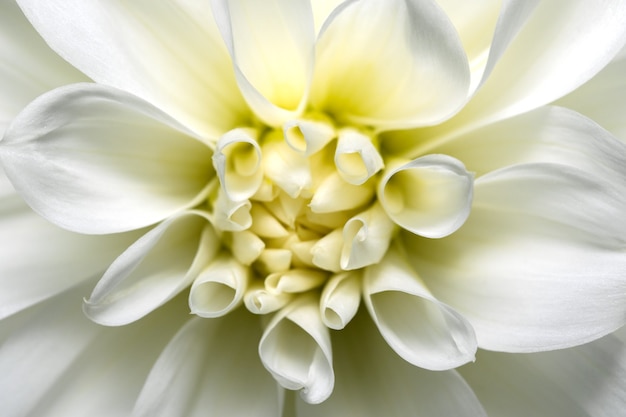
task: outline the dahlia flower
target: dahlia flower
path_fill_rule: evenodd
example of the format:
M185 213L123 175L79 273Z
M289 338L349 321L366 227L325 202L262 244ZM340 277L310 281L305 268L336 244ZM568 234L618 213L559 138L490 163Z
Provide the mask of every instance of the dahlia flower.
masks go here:
M0 254L0 400L7 416L225 416L418 416L620 415L626 407L626 235L626 147L624 54L620 52L626 40L626 2L491 0L467 3L449 0L176 0L172 1L10 0L0 3L0 165L2 250Z

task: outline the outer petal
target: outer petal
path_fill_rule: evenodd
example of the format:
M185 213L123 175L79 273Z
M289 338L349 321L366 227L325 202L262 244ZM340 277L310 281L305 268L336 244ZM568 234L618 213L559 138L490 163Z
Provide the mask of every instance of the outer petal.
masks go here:
M595 342L578 347L559 351L521 355L490 352L479 352L477 362L461 369L461 373L475 392L490 415L506 417L546 416L597 417L610 417L622 415L626 409L626 333L623 327L615 333Z
M461 229L447 239L426 242L408 234L404 236L407 250L416 255L410 259L433 293L440 299L456 308L468 318L476 330L480 347L506 351L532 351L562 348L587 342L611 332L626 323L626 261L625 248L626 224L622 221L626 207L626 172L622 169L607 177L557 164L525 164L494 172L476 181L475 203L469 219Z
M57 55L47 46L24 16L14 0L0 2L0 137L11 119L30 101L45 91L61 85L87 80L87 78Z
M308 0L274 0L261 2L254 0L211 0L217 24L234 63L237 81L246 100L255 113L268 124L277 125L297 115L304 109L314 62L314 42L315 36L311 6Z
M178 216L168 219L140 238L113 262L93 290L89 299L84 302L84 313L97 323L108 325L122 325L138 320L166 302L190 285L203 268L217 253L220 242L206 218L196 212L184 212Z
M624 109L626 109L626 67L626 49L624 49L618 57L587 83L555 103L559 105L571 108L593 119L621 140L626 142L626 117L624 117Z
M137 236L137 232L104 236L86 236L69 232L52 225L33 212L16 196L0 196L0 275L0 319L8 316L68 289L78 283L102 273L115 257L125 249Z
M490 53L490 61L484 76L486 81L470 104L459 115L456 123L474 123L498 120L528 111L550 102L568 93L589 79L603 68L622 47L626 38L626 3L619 0L606 0L600 4L581 1L562 0L543 2L523 0L511 0L505 4L498 23Z
M214 23L208 3L183 0L160 2L142 0L129 2L122 0L105 1L61 0L48 1L18 0L20 6L30 21L53 49L69 62L97 82L110 85L135 94L167 112L196 131L215 139L222 133L236 126L246 114L245 105L237 89L229 60Z
M443 11L432 1L394 0L383 2L372 0L346 1L332 13L327 21L318 41L315 78L312 90L312 100L315 107L331 113L340 120L375 126L381 129L387 129L434 124L451 116L466 101L470 80L468 62L455 29Z
M280 415L279 388L262 366L256 353L255 345L261 334L261 328L257 318L240 309L218 320L193 319L178 333L162 353L151 372L136 403L133 416L183 416L196 417L209 415L214 416L247 416L274 417Z
M184 299L180 299L138 324L113 329L96 325L85 318L80 311L81 297L87 289L83 285L29 309L0 323L0 391L2 395L2 414L8 416L77 417L91 416L98 417L118 417L128 416L145 378L162 348L180 325L186 319Z
M449 416L468 417L487 416L472 391L455 371L431 372L412 366L405 362L392 352L380 337L362 310L345 330L333 334L333 350L336 359L335 364L337 379L333 395L326 401L319 405L312 406L302 401L297 402L297 416L302 417L315 417L319 416L338 417L350 416L369 417L387 416L392 417L406 417L410 416L431 417Z
M111 233L139 228L156 222L196 202L212 174L210 149L195 139L175 128L183 129L161 112L143 101L117 90L92 84L77 84L55 90L35 100L14 121L0 144L0 159L8 176L30 206L45 218L65 228L84 233Z

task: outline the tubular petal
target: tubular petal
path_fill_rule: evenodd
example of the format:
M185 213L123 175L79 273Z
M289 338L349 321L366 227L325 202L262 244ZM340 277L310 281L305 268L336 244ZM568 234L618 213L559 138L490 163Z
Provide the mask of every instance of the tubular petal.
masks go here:
M429 291L397 249L391 248L381 262L364 270L363 293L364 303L382 335L392 349L404 359L414 365L431 370L441 370L452 369L474 360L477 344L473 328L463 316L431 295Z
M473 193L473 175L468 172L460 161L445 155L427 155L387 171L379 184L378 193L379 201L391 219L401 227L413 233L430 238L439 238L451 234L459 228L469 216Z
M350 184L361 185L384 167L383 159L372 142L372 138L353 129L344 129L339 132L337 145L334 160L338 171L342 178Z
M335 274L331 277L325 285L320 300L320 314L325 325L330 328L336 330L341 330L348 324L357 312L360 303L361 289L361 271L348 271Z
M308 294L297 299L277 314L268 325L259 344L259 353L263 364L274 377L280 385L288 389L300 390L301 397L309 403L316 404L321 402L328 398L332 391L334 383L334 375L332 365L332 351L329 330L321 321L317 300L312 295Z

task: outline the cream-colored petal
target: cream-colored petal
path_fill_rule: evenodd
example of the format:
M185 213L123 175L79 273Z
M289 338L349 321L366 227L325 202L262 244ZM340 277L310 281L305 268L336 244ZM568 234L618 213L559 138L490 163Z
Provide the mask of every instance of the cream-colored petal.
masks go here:
M319 114L306 115L300 118L290 120L284 123L282 128L285 140L291 148L303 154L307 157L319 151L331 141L336 135L335 129L331 120L326 116Z
M256 314L268 314L277 311L285 306L294 298L293 294L281 292L282 293L270 292L260 283L252 284L244 296L244 303L249 312Z
M451 234L461 226L469 216L473 193L473 175L467 171L462 163L458 160L445 155L438 154L424 156L404 164L399 164L394 168L387 170L379 184L378 197L381 204L390 218L401 227L416 234L431 238L438 238Z
M334 160L338 171L342 178L350 184L361 185L378 172L385 167L382 157L372 142L371 137L354 129L342 129L339 133Z
M315 269L304 269L292 268L286 271L274 273L266 277L265 282L265 289L269 292L274 294L285 293L300 293L309 291L323 284L326 280L328 276L326 272Z
M392 247L381 262L365 269L363 284L363 300L380 332L391 348L409 363L429 370L442 370L454 368L473 360L477 347L476 336L470 323L459 313L434 297L407 261L408 255Z
M217 192L217 199L213 202L212 222L217 230L237 232L247 230L251 226L253 221L250 213L252 206L249 200L235 201L229 199L225 191L221 188Z
M380 129L403 128L434 124L451 117L466 100L470 82L469 65L456 30L443 11L434 1L396 0L385 1L364 0L343 2L327 20L317 43L316 69L312 90L312 101L315 108L331 113L341 121L375 126Z
M344 245L343 230L339 228L329 233L315 243L311 249L312 261L314 265L327 271L338 272L342 269L340 264L341 258L342 248Z
M334 383L334 374L332 366L332 351L329 331L321 319L316 298L310 293L297 299L279 312L270 322L264 332L259 345L259 355L264 366L274 377L280 385L288 389L299 390L302 398L309 403L317 404L327 399L332 391Z
M233 61L238 84L246 100L257 116L267 123L276 126L302 112L305 105L313 69L314 49L314 31L312 11L309 1L299 0L275 0L260 2L253 0L212 0L211 3L218 27Z
M341 330L350 322L357 312L360 303L361 293L361 272L359 270L338 273L333 275L325 285L320 300L320 314L325 325L330 328L336 330Z
M343 229L343 243L340 258L340 265L343 270L352 270L362 268L377 263L382 259L390 245L395 227L394 223L387 215L380 204L376 203L367 210L351 218L345 225Z
M20 0L18 3L32 24L52 48L70 63L97 82L119 88L142 98L163 110L210 141L215 141L222 134L240 124L248 115L248 109L237 87L230 60L219 34L208 2L176 0L166 2L113 0L102 2L71 0L60 2L42 2L35 0Z
M312 212L321 214L356 209L371 201L375 194L375 186L373 182L361 185L355 185L345 181L338 172L333 172L324 179L318 186L309 204L309 206Z
M143 317L165 303L188 286L218 251L220 242L206 218L200 212L185 212L161 223L138 240L113 262L93 290L89 298L84 301L84 313L97 323L116 326L130 323Z
M258 190L261 185L263 178L261 150L257 142L258 136L257 132L252 129L239 128L228 132L218 140L212 159L222 187L227 197L233 201L242 201L251 198Z
M281 136L273 136L275 137L266 138L266 142L262 145L263 161L263 166L265 174L274 184L288 194L291 198L297 198L305 190L309 189L312 185L312 177L307 158L303 155L290 147Z
M252 272L249 267L242 265L228 253L223 252L210 262L194 280L189 293L189 306L192 313L201 317L210 318L219 317L229 313L240 305L249 283Z

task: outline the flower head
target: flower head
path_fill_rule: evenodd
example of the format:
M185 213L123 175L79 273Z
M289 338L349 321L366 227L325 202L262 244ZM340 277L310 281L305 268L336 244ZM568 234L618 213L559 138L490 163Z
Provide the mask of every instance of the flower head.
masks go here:
M189 413L206 399L213 409L246 413L258 406L269 416L283 406L284 389L300 391L299 413L310 413L309 402L338 415L360 395L352 387L364 363L374 360L373 371L405 369L393 380L418 384L427 375L435 383L459 394L457 401L471 416L483 410L454 369L474 360L478 348L511 352L529 352L571 347L597 339L621 327L625 321L624 186L626 146L590 120L568 109L547 105L591 78L619 51L626 33L626 7L612 1L613 13L582 4L482 3L473 17L462 5L410 0L377 1L231 0L95 4L78 0L44 3L18 0L24 14L53 50L93 81L68 84L37 97L12 120L0 144L0 160L8 178L31 208L50 222L79 235L105 258L115 247L129 246L108 266L83 303L83 312L93 321L104 326L132 325L149 335L162 323L167 333L176 332L152 368L133 408L137 415ZM232 405L232 392L221 398L217 379L232 367L247 400ZM66 290L73 282L33 298L30 304ZM195 319L174 311L183 298ZM444 402L434 401L433 414L441 412ZM386 343L379 341L367 315ZM195 383L210 392L196 393ZM92 261L94 274L103 265Z

